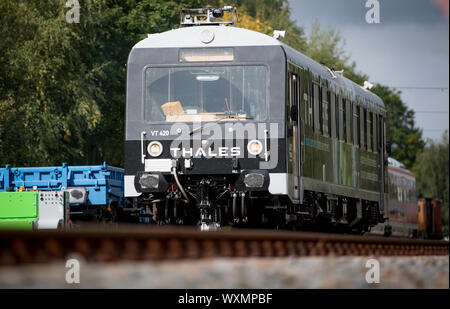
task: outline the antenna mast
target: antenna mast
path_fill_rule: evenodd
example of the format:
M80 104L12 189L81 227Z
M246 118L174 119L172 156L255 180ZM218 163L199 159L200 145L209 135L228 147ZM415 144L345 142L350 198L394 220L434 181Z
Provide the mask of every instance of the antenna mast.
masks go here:
M222 8L217 8L209 7L197 9L181 9L181 17L180 26L183 27L197 26L214 25L224 25L222 26L234 25L236 21L236 8L230 6L226 6ZM223 18L225 12L232 12L233 16L232 21L227 21L217 22L216 19Z

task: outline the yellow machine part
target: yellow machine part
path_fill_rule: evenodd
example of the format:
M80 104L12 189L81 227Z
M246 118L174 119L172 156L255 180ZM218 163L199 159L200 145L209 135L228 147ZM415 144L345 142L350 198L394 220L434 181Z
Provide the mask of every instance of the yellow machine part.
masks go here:
M426 230L426 207L425 200L419 200L418 203L419 210L418 215L418 231L423 232L427 231Z

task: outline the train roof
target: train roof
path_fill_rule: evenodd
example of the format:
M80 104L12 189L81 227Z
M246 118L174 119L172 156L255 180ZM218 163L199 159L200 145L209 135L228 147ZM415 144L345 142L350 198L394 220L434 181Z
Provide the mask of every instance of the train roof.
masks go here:
M327 79L332 86L339 87L349 90L355 95L361 97L365 105L381 113L385 112L383 101L376 95L347 78L339 74L335 74L325 66L317 62L298 51L274 38L262 33L242 28L221 26L202 26L184 27L175 29L161 33L153 34L149 34L147 38L137 43L132 49L153 48L183 48L222 47L274 46L278 46L283 49L288 60L304 68L308 69L314 74L318 75L323 79ZM207 44L203 43L201 39L205 31L212 32L214 36L212 41Z
M389 166L403 169L406 169L406 166L402 163L393 158L389 157L388 160L388 162Z
M225 47L248 46L282 46L281 42L271 37L261 33L246 29L234 27L218 26L195 26L191 27L183 27L156 34L149 34L147 38L137 43L133 48L188 48L211 47ZM205 30L214 33L214 39L208 44L203 43L200 38Z
M363 98L365 105L377 110L384 115L385 109L383 101L378 96L351 80L339 74L332 71L328 68L289 46L283 43L281 43L286 53L288 60L296 64L307 68L317 75L318 75L323 79L327 79L332 86L338 86L351 91L357 96Z
M389 172L393 172L400 173L404 175L409 176L415 179L415 175L409 170L408 170L404 164L398 161L393 158L389 157L388 160L388 168Z

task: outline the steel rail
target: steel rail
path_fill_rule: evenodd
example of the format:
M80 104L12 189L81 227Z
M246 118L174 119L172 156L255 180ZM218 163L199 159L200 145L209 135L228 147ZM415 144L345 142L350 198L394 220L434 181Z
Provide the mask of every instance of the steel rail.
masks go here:
M128 261L190 259L221 257L275 257L298 256L402 256L449 255L449 243L445 241L375 237L319 233L294 232L288 231L235 229L228 231L201 232L197 229L172 227L154 228L129 226L117 228L86 228L68 231L0 231L0 265L13 265L35 263L45 263L58 260L64 260L76 253L88 261L105 262Z

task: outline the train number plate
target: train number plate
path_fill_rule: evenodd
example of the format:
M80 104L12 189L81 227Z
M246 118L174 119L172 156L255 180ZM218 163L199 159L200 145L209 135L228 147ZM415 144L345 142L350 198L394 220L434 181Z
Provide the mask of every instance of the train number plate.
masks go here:
M145 160L145 171L148 172L170 172L172 167L172 160L170 159L149 159Z

